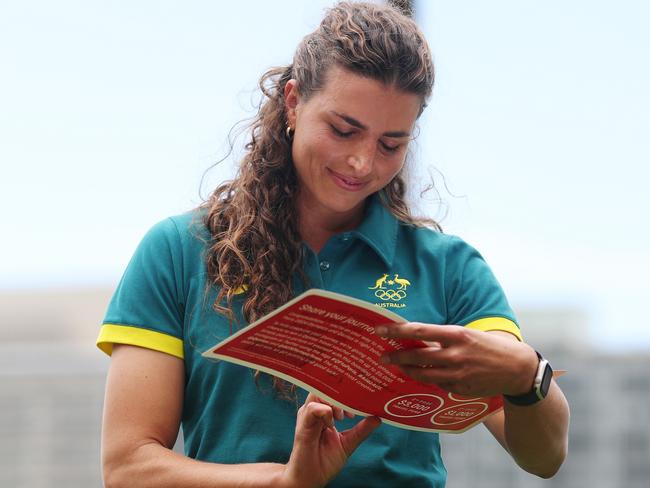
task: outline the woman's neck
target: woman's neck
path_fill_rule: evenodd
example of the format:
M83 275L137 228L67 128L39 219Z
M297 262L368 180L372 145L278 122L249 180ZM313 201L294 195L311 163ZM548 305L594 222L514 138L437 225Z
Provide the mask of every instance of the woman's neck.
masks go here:
M305 205L299 205L298 212L298 220L299 231L302 239L314 252L319 253L329 239L336 234L354 229L358 227L363 219L364 210L363 206L350 212L342 213L332 212L322 208L311 208Z

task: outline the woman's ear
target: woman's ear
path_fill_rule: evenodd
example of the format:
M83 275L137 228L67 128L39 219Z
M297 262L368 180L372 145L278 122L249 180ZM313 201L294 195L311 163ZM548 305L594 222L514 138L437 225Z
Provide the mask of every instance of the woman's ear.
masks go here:
M287 81L287 82L284 88L284 97L286 114L288 123L290 127L295 128L296 116L296 108L299 102L299 95L297 86L297 82L294 78Z

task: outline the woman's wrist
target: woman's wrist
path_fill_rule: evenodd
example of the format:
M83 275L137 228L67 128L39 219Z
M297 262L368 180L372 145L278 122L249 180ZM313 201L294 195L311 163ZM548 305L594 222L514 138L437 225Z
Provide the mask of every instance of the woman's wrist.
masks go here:
M296 488L296 484L292 479L289 468L289 463L285 464L279 464L274 466L276 469L273 470L273 474L269 478L269 487L290 488Z
M537 354L532 347L524 343L520 343L520 347L521 353L516 361L513 362L514 366L514 373L510 388L502 393L509 396L520 396L530 392L533 385L536 374L539 361Z
M268 486L286 488L318 488L322 485L312 484L314 485L306 485L304 480L300 480L296 475L296 471L290 466L290 462L284 465L280 465L281 469L277 472L273 482Z

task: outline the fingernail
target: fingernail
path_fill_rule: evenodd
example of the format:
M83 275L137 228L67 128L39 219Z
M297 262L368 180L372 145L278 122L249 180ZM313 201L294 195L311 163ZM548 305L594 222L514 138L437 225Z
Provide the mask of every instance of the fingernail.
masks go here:
M383 326L377 326L379 327L375 327L375 333L379 335L383 335L387 333L388 331L387 327Z

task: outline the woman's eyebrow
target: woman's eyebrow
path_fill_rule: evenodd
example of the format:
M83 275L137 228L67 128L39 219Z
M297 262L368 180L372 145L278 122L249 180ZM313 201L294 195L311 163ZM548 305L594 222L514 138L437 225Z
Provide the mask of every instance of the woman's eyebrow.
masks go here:
M355 127L364 130L368 128L359 121L348 115L334 111L329 111L334 115L340 118L349 124ZM397 138L410 137L410 132L406 131L390 131L382 134L382 136L393 138Z

